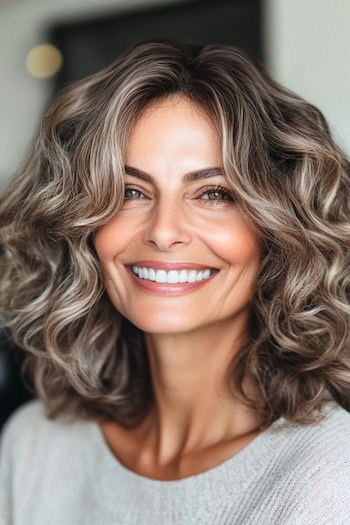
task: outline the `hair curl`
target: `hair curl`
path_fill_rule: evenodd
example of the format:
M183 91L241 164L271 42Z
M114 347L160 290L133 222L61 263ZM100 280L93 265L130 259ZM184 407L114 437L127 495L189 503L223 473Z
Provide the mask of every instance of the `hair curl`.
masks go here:
M267 426L281 415L292 422L305 424L319 421L324 400L330 397L350 412L350 242L350 163L344 152L335 144L324 116L317 108L272 79L260 64L254 62L240 49L225 45L190 45L171 40L159 39L138 42L110 65L94 74L67 86L52 100L44 112L29 148L0 200L0 241L3 247L1 262L0 313L15 342L27 354L20 372L28 377L51 418L72 405L82 417L108 417L129 428L142 421L154 398L144 333L117 312L106 292L93 240L94 232L114 216L124 199L123 157L133 124L151 101L175 95L186 97L204 109L217 127L221 140L224 172L238 199L238 205L255 227L263 242L264 250L253 299L247 341L233 361L228 374L233 396L236 389L246 404L258 410ZM246 376L255 384L257 395L250 399L242 385Z

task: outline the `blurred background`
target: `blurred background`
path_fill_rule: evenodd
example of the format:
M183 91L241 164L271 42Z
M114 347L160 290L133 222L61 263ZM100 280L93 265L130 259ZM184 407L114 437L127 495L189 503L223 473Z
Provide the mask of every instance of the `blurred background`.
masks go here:
M228 44L241 46L253 57L262 62L275 79L319 107L329 122L334 139L349 155L350 149L350 69L347 64L350 47L350 0L215 0L0 0L0 192L17 167L31 139L41 115L53 95L67 84L92 73L111 62L122 52L138 40L154 37L174 37L190 42ZM4 334L0 334L0 426L16 407L30 397L20 380L18 371L22 356L18 349L13 349Z

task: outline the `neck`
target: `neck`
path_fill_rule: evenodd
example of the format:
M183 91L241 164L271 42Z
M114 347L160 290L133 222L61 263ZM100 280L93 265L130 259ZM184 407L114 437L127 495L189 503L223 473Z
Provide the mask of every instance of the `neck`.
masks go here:
M146 334L146 340L149 357L155 400L155 404L142 427L142 438L152 452L154 461L161 465L177 461L189 454L212 447L220 443L240 439L257 431L260 421L255 413L233 397L228 385L227 371L231 362L241 347L244 337L239 323L226 320L218 324L209 325L204 329L185 334Z

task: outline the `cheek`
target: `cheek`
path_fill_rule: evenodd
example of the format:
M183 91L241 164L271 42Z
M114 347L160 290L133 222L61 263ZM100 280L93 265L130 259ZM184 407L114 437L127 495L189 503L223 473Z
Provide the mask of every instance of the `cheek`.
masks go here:
M255 258L259 257L259 241L255 233L242 221L233 221L225 228L221 228L208 234L211 239L211 243L215 248L216 253L224 260L233 264L243 264L248 262Z
M117 221L113 221L103 226L95 233L94 244L98 255L101 260L112 260L117 254L120 251L130 242L130 223L129 228L125 227Z

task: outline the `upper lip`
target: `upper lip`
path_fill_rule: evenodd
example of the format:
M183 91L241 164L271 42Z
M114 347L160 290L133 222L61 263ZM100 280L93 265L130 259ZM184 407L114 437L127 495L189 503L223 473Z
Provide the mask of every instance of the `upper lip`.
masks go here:
M208 265L204 265L191 262L171 262L151 260L142 260L140 261L136 261L129 264L129 266L148 267L157 269L161 269L169 271L172 270L191 269L191 268L200 270L203 269L218 269Z

